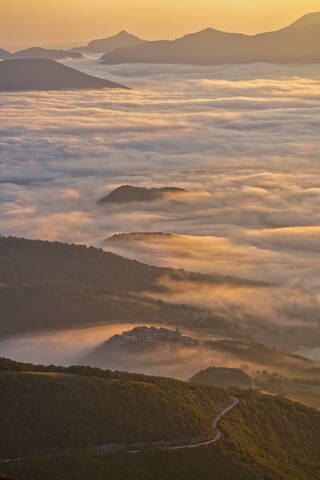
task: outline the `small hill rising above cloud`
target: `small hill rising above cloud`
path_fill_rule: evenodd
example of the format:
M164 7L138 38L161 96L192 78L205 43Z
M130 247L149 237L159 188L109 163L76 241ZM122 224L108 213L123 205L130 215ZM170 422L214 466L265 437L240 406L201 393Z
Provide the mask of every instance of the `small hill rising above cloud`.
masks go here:
M237 64L261 62L274 63L320 63L320 13L314 13L303 17L288 27L275 31L251 36L242 34L225 32L210 28L183 37L172 41L154 41L127 48L122 48L105 54L100 61L105 64L132 63L165 63L211 65L222 64Z
M136 36L129 33L124 30L113 36L101 39L91 41L88 45L80 47L76 47L71 50L78 51L90 53L106 53L118 48L131 47L136 46L140 44L145 43L145 41Z
M115 203L122 204L120 203L143 202L150 202L163 199L167 196L173 196L178 195L182 193L186 193L187 191L181 188L175 187L147 188L128 185L122 185L114 190L97 202L101 205Z
M53 60L60 60L70 58L76 59L82 57L81 53L77 52L68 51L62 50L49 49L38 47L33 47L18 51L11 55L11 58L23 59L30 58L37 58Z
M40 90L44 91L70 89L92 89L115 88L128 88L113 82L88 75L66 66L51 60L41 59L8 59L0 63L0 91L11 91Z

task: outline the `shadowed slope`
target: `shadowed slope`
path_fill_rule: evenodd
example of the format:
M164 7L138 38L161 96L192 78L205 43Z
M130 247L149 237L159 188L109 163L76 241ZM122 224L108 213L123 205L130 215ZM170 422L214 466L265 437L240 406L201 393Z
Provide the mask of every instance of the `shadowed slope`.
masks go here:
M11 53L1 48L0 49L0 60L3 60L9 58L11 55Z
M128 88L113 82L88 75L51 60L39 59L9 59L0 63L0 91L46 90L75 89Z
M68 51L51 49L47 49L39 47L34 47L26 49L15 52L12 56L12 58L31 58L35 59L36 58L40 59L57 60L63 59L72 58L76 59L82 57L81 53Z
M92 40L87 46L77 47L73 48L72 51L76 51L92 53L106 53L118 48L130 47L138 45L144 43L145 41L125 31L122 31L117 34L113 36L102 39Z

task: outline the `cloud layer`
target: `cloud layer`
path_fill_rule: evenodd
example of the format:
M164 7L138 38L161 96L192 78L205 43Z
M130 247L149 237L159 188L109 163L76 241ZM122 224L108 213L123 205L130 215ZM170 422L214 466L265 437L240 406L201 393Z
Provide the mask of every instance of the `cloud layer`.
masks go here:
M100 66L94 59L67 63L86 72L132 86L132 91L102 91L2 94L0 100L0 233L6 234L100 245L104 238L119 232L142 231L163 231L182 235L177 242L163 243L148 242L122 247L121 253L152 263L269 281L287 288L313 291L313 307L318 305L320 236L320 179L319 170L320 84L317 66L280 66L264 65L207 67L143 65ZM144 205L97 207L97 200L122 183L146 186L179 186L193 192L180 202L165 201Z

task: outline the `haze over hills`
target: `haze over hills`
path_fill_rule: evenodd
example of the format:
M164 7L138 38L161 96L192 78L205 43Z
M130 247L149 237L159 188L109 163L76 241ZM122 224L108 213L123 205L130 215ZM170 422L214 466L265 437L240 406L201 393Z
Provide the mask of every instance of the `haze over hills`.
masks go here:
M251 36L235 33L229 33L209 28L172 41L152 41L133 47L119 49L106 53L100 61L105 64L132 63L173 63L206 65L225 64L239 64L260 62L275 63L320 63L320 53L319 49L320 37L320 16L317 12L302 18L290 26L276 31Z
M11 55L11 53L5 50L0 48L0 60L3 60L9 58Z
M155 267L124 258L99 249L59 243L0 237L0 260L1 264L0 275L0 309L3 320L0 326L0 335L52 329L63 329L105 323L152 322L178 326L176 322L199 325L203 322L207 325L210 320L206 311L192 307L169 304L148 298L138 298L147 290L166 291L165 287L158 284L159 279L163 277L179 282L192 281L201 283L238 282L245 286L253 283L229 277L218 276L210 276L164 268ZM217 326L225 325L224 321L212 318L211 322ZM33 302L33 296L37 297L37 303Z
M32 47L22 50L18 51L14 53L10 56L11 58L22 59L32 58L33 59L37 58L40 59L59 60L71 58L72 59L78 59L82 57L81 53L63 50L48 49L39 47Z
M251 389L293 400L317 409L320 411L320 379L312 377L311 370L309 377L306 369L304 378L292 375L284 376L274 371L270 372L263 370L255 370L249 369L247 365L242 365L241 368L219 367L209 367L200 371L191 377L188 381L192 382L214 386L216 388L238 388L247 390Z
M89 353L81 362L83 364L102 368L126 370L132 372L141 372L146 374L161 375L167 374L170 377L183 379L187 376L185 372L190 371L190 364L195 355L201 356L200 343L195 339L189 336L182 334L178 329L174 330L169 329L143 326L139 326L127 331L115 335Z
M81 360L81 363L101 368L118 369L149 374L166 375L170 377L185 379L205 365L218 366L223 375L223 367L229 367L225 372L229 373L230 366L244 367L255 377L258 370L271 373L276 372L280 375L305 381L306 386L320 383L320 376L312 370L320 365L302 357L286 353L246 339L227 339L211 341L205 340L204 333L199 336L182 334L180 330L142 326L138 326L113 336L95 348ZM319 407L320 395L320 388L313 393ZM235 384L227 386L241 386Z
M93 248L66 244L1 237L0 242L0 315L2 319L0 327L0 340L3 346L8 338L32 337L36 349L39 341L37 335L54 330L62 333L68 329L86 328L85 335L99 326L118 325L117 332L125 331L121 324L142 325L146 327L116 337L110 342L100 333L94 333L95 342L90 347L92 354L79 348L73 355L74 360L110 368L122 368L133 371L171 376L178 378L188 378L206 365L241 367L245 364L254 370L264 370L306 380L308 385L320 380L319 365L305 358L284 352L253 341L256 331L252 326L250 338L245 338L236 316L229 316L219 312L185 305L180 302L168 303L157 300L158 296L170 290L170 282L183 288L191 281L199 291L202 284L235 288L266 288L266 284L260 284L231 277L209 276L166 268L153 267ZM314 403L320 397L314 389ZM146 297L146 292L152 292L155 298ZM175 332L176 327L183 329L186 333ZM9 355L14 358L15 346ZM166 279L168 285L161 283L161 279ZM300 346L303 340L298 331ZM167 328L158 330L159 324ZM107 341L104 345L98 346L103 340ZM278 337L281 330L274 330ZM64 357L62 352L56 358ZM150 330L147 326L158 327ZM300 391L300 399L305 398ZM263 324L262 333L266 330Z
M117 34L113 36L102 39L92 40L88 45L80 47L74 47L71 51L79 51L85 53L106 53L119 48L136 46L140 44L145 43L145 41L123 30Z
M9 59L0 62L0 91L44 90L45 91L52 90L75 89L96 89L111 88L126 89L127 87L110 81L94 77L83 73L54 61L43 59Z

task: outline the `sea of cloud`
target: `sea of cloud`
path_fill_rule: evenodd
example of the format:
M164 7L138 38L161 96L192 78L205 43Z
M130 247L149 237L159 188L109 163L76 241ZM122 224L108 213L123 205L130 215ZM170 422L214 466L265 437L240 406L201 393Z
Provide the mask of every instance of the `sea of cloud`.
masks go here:
M99 65L97 58L66 62L85 72L119 82L133 88L128 91L117 90L5 93L0 94L0 234L101 245L105 238L115 233L147 231L168 232L182 236L169 239L113 247L120 253L152 263L271 282L289 288L311 292L312 322L316 321L320 283L320 74L317 65L250 65L203 67L183 65ZM98 206L96 201L121 184L148 186L178 186L192 192L179 201L166 200L146 205ZM269 303L275 298L268 292Z

